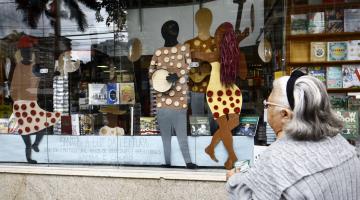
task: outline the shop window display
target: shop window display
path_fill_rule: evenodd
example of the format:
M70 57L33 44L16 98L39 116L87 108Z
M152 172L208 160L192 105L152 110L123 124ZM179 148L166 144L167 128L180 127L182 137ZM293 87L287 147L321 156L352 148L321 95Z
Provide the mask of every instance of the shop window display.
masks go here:
M113 1L109 2L87 1L73 1L77 6L61 0L35 2L16 1L5 5L1 25L4 29L0 33L0 55L1 79L5 88L1 98L1 143L5 144L0 155L0 162L138 165L150 165L168 167L211 167L232 168L236 161L253 161L254 144L264 145L273 138L264 121L262 102L270 91L274 71L285 71L283 31L283 16L270 20L275 12L284 13L283 1L183 1L171 1L152 5L148 2ZM21 11L11 18L9 11ZM32 15L29 10L38 11Z

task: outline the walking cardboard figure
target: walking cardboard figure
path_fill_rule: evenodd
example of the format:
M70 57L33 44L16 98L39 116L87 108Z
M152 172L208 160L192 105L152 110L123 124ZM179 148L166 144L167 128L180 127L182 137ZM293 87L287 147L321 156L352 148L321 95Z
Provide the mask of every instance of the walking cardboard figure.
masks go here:
M11 83L10 94L14 102L12 116L9 118L13 125L9 132L13 133L17 133L21 135L24 141L26 147L25 152L27 161L30 163L37 163L36 161L31 159L31 153L32 149L37 152L39 152L38 146L44 134L38 134L42 130L55 124L59 120L61 116L60 112L48 112L39 107L37 100L38 100L38 91L39 77L38 69L35 63L35 55L33 52L33 46L37 44L37 39L29 36L24 35L19 39L15 56L17 62L14 71ZM32 134L37 134L36 137L35 141L32 145L30 135Z

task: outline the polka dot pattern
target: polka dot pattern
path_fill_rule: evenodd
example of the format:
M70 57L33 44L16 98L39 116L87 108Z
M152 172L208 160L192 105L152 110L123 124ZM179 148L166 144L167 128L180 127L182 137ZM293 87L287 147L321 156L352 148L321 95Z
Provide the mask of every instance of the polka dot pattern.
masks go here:
M179 81L181 84L185 84L186 82L186 81L185 77L181 77L179 80Z
M47 127L52 126L60 120L61 116L62 115L58 112L53 113L49 112L44 112L37 104L37 102L33 101L25 101L19 100L21 101L15 101L14 104L13 108L15 112L15 119L18 124L17 130L13 130L19 134L26 135L30 134L35 133ZM47 117L51 115L51 118ZM18 111L15 110L20 110Z
M209 53L214 51L215 43L212 43L213 37L211 37L205 40L201 40L201 39L197 37L195 38L187 41L186 44L188 44L191 52L200 52ZM193 68L192 67L189 73L190 76L195 76L195 77L199 74L203 75L204 72L209 72L211 71L211 67L209 63L208 62L204 62L196 59L190 59L191 55L186 55L187 63L189 64L192 62L199 62L199 67ZM199 82L197 80L196 82L190 79L189 80L189 85L193 86L197 86L198 88L197 92L204 93L206 93L210 76L210 74L208 74L204 79Z
M176 52L177 54L177 48L176 47L172 47L171 49L171 53L175 54Z
M231 96L232 95L232 91L231 90L227 90L226 93L227 96Z
M169 92L169 96L172 97L175 95L175 92L176 91L172 90Z
M173 47L164 47L156 50L151 62L154 63L158 63L152 68L150 66L149 71L151 73L150 69L158 70L156 69L166 69L170 73L176 73L179 78L176 82L175 86L169 91L161 94L156 95L156 100L155 104L158 108L160 102L162 108L171 108L175 109L184 108L188 108L183 106L186 104L187 106L187 92L188 88L187 81L188 80L187 75L189 71L188 66L186 63L186 59L190 56L190 50L187 45L177 45Z
M178 107L180 103L177 101L175 101L174 104L177 108Z
M169 98L168 99L167 98L165 102L167 105L171 105L172 104L172 100Z
M208 104L211 109L214 118L219 118L216 116L221 116L229 114L239 114L241 110L241 105L242 99L241 92L235 85L234 87L236 88L231 88L220 90L215 90L215 92L209 88L206 93L207 99Z

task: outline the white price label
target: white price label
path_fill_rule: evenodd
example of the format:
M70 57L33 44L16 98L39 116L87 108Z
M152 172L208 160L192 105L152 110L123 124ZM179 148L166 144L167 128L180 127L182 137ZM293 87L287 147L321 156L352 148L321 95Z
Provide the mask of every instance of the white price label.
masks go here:
M191 68L194 68L199 67L199 62L191 62L190 65Z
M48 73L48 69L46 68L42 68L44 69L40 69L40 73L43 74L44 74Z

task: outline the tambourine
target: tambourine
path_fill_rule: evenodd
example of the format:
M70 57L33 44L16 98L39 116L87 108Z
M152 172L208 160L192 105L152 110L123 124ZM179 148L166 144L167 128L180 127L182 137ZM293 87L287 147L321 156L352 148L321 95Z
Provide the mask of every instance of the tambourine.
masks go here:
M154 72L151 79L152 81L153 88L158 92L166 92L170 90L173 84L170 82L166 80L166 79L169 74L168 70L160 69Z

